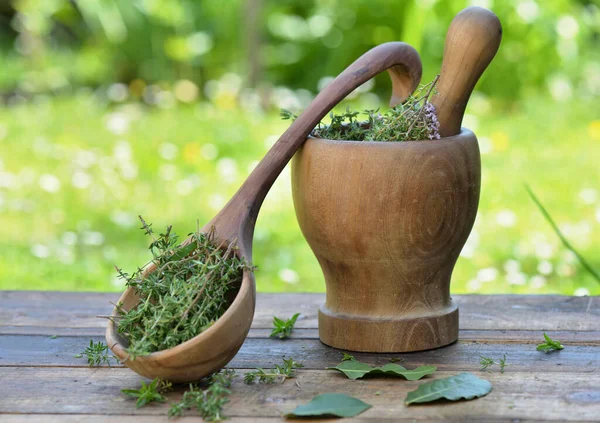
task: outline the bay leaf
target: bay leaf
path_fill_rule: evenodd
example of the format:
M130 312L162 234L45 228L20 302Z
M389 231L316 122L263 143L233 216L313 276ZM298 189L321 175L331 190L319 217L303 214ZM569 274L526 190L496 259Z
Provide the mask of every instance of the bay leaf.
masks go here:
M337 370L343 373L350 379L355 380L363 377L367 375L374 375L381 374L404 377L406 379L411 381L420 379L425 376L434 373L438 369L434 366L422 366L412 370L409 370L399 364L393 363L389 363L382 366L374 367L368 364L360 362L356 360L346 360L343 361L335 367L329 367L328 370Z
M406 405L417 403L424 403L442 399L454 401L462 399L469 400L487 395L492 390L492 386L490 382L484 379L479 378L471 373L462 373L454 376L421 384L416 390L408 393L405 400Z
M315 396L309 403L297 407L293 411L286 415L286 417L303 417L318 416L353 417L363 412L372 407L372 406L356 398L339 393L326 393Z

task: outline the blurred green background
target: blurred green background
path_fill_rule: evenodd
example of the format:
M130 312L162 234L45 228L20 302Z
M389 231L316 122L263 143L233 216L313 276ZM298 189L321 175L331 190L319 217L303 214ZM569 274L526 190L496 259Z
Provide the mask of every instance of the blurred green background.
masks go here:
M171 224L182 236L195 229L196 219L205 223L221 208L288 124L278 118L279 107L301 112L318 90L364 51L379 43L402 39L420 50L426 83L440 70L445 34L453 15L472 3L492 9L501 19L505 34L499 52L472 97L463 124L478 133L482 153L483 183L478 220L453 274L452 292L600 294L600 286L580 265L574 255L566 250L528 197L523 184L529 183L568 237L596 268L600 268L600 101L600 10L598 1L568 0L437 1L433 0L201 0L18 0L0 3L0 289L122 290L113 263L130 272L150 258L136 215L141 214L157 228ZM258 291L324 291L321 270L297 227L291 199L289 172L287 168L268 195L257 223L254 244ZM384 107L390 84L385 74L357 90L343 106Z

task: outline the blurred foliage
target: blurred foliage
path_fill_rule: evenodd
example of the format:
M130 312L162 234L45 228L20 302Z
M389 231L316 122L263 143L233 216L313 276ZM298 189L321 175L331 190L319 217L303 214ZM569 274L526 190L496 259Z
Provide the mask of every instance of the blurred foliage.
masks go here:
M594 243L600 237L599 145L600 43L600 9L597 0L342 0L14 0L0 5L0 289L122 290L112 265L117 262L130 272L150 258L135 217L141 213L158 228L171 224L181 234L194 230L197 218L206 223L226 202L287 125L272 108L302 109L328 79L376 43L405 40L421 52L427 83L439 72L446 30L454 15L470 3L488 7L498 14L505 30L499 53L472 95L463 124L478 133L482 155L482 194L477 222L453 274L453 292L483 292L600 294L600 287L561 244L523 189L523 181L531 185L567 237L597 270L600 266ZM323 276L295 221L287 167L268 195L257 223L254 246L259 291L324 291ZM385 75L348 96L361 108L379 108L390 86Z
M317 91L321 78L334 75L370 47L386 41L403 40L413 45L422 55L426 80L430 80L439 71L446 31L453 16L470 3L464 0L412 0L400 1L378 0L284 0L273 2L262 0L74 0L13 0L12 7L4 6L0 36L2 74L0 78L0 90L30 92L56 90L84 85L97 86L110 82L131 82L139 78L145 84L168 84L178 79L189 79L201 87L208 81L218 79L228 72L234 72L261 87L281 86ZM513 100L549 87L563 95L571 90L588 96L600 93L599 64L600 9L596 0L480 0L473 3L489 7L500 17L504 28L504 37L500 52L479 86L481 92L495 97ZM378 80L377 92L386 92L388 81L384 78ZM248 17L257 14L256 23Z
M180 235L194 231L197 219L206 223L220 210L287 125L276 113L251 112L221 100L191 104L166 103L153 108L134 101L111 105L96 92L84 90L73 96L41 97L0 109L0 289L122 290L123 284L112 265L116 264L131 272L151 258L136 216L142 214L159 230L170 223ZM528 98L510 113L496 114L492 103L477 96L467 110L467 125L478 133L482 157L482 194L477 221L453 273L452 290L456 293L473 292L600 294L600 287L563 245L528 196L522 182L529 182L551 213L564 234L597 270L600 266L600 257L597 253L600 230L600 166L600 122L596 110L586 101L570 101L557 105L546 96ZM298 228L292 202L289 167L285 168L266 198L257 222L254 240L257 288L261 291L323 291L325 287L320 267Z

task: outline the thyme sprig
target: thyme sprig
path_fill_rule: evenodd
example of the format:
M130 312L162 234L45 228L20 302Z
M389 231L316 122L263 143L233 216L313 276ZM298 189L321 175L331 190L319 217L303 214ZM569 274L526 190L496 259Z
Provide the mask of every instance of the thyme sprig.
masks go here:
M551 339L544 331L543 335L545 340L545 342L537 345L537 351L541 351L545 353L549 353L550 352L564 349L564 347L560 341Z
M275 316L273 318L273 324L274 328L271 332L270 337L277 337L280 339L285 339L289 337L294 327L296 321L300 314L301 313L295 313L290 319L284 320L279 318Z
M204 234L198 230L190 234L189 243L179 246L178 237L169 225L163 233L156 236L151 226L140 216L143 231L153 238L149 248L153 256L152 265L156 268L146 275L142 268L130 275L117 268L118 276L125 280L127 286L133 287L140 300L134 308L125 311L122 304L117 304L118 315L113 318L117 324L117 329L129 342L127 350L131 359L176 346L196 336L213 325L226 310L231 300L231 290L241 283L243 270L251 267L243 259L238 257L235 242L217 244L214 230Z
M330 113L330 123L326 124L322 122L312 131L311 135L321 138L336 140L369 141L394 141L431 140L440 138L439 129L439 122L437 118L435 108L429 100L435 92L435 87L439 78L439 74L434 80L427 84L423 85L403 103L396 106L382 114L379 109L371 110L365 110L361 112L368 118L364 122L359 119L361 113L347 108L345 112L340 114ZM280 115L283 119L294 120L298 117L288 110L281 110Z
M198 385L194 384L190 384L190 389L183 394L182 400L178 403L172 404L168 414L169 418L174 417L182 416L185 410L189 410L195 408L205 421L220 421L226 419L222 411L225 404L229 402L230 387L236 372L232 369L225 369L211 377L209 381L209 388L203 389Z
M283 365L275 365L274 369L265 370L261 368L258 368L254 371L247 372L244 378L245 384L250 384L258 380L259 383L264 383L268 384L273 383L280 378L282 383L289 378L295 378L295 370L304 366L300 363L295 361L291 357L288 359L283 359Z
M480 356L480 360L481 370L483 371L485 370L490 371L489 369L491 366L498 365L500 366L500 373L504 373L506 365L507 366L508 366L506 355L504 353L503 357L496 362L493 358L482 356Z
M85 355L87 358L88 363L90 367L94 366L98 366L105 362L110 368L110 358L114 359L118 362L117 357L108 354L108 346L100 341L94 344L93 340L90 340L90 344L86 347L84 351L74 356L76 358L81 358Z
M142 381L140 389L120 389L123 394L137 398L136 408L140 408L152 402L165 402L166 398L161 394L172 389L172 385L170 382L161 380L156 378L148 384Z

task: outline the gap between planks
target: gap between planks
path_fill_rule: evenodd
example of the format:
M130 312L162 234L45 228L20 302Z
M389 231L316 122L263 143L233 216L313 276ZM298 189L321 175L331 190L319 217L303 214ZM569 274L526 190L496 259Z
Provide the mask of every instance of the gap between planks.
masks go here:
M554 339L558 339L565 345L600 345L600 331L574 331L552 330L545 331L533 330L474 330L464 329L459 331L459 342L513 343L539 344L543 341L543 331ZM93 328L85 327L66 328L62 327L38 326L0 326L0 336L6 335L17 336L55 336L59 338L88 336L93 337L102 337L105 331L104 327ZM289 339L319 339L318 329L296 328L292 333ZM271 339L278 342L286 342L286 340L280 340L270 337L271 329L253 329L248 334L248 339Z

